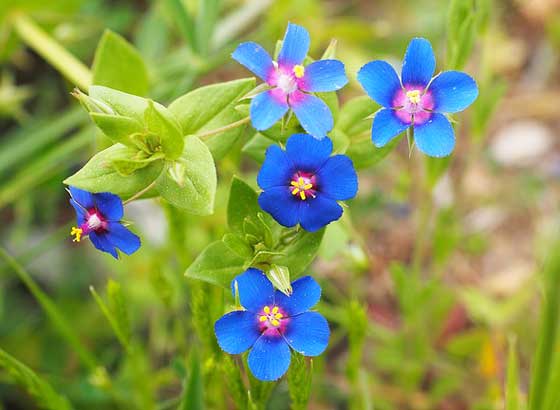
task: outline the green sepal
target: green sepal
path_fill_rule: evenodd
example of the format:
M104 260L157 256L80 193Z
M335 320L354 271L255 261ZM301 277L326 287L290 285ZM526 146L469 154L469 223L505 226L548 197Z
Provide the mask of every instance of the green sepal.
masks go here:
M279 290L287 296L291 296L293 291L290 280L290 274L289 269L285 266L273 264L265 271L267 278L271 281L275 288Z
M161 105L148 99L148 106L144 114L144 118L147 129L153 134L159 137L161 149L164 153L167 159L171 160L175 160L179 158L183 152L184 142L182 135L181 127L172 113L167 109Z
M103 113L91 112L90 115L93 121L102 132L106 136L115 143L120 143L132 147L136 146L134 142L130 137L135 134L141 134L145 132L143 125L137 120L133 118L124 116L117 116Z

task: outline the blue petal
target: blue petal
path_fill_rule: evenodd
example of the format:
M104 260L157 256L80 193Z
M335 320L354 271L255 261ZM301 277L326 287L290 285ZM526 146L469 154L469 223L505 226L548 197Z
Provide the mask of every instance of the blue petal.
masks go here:
M88 236L94 246L99 250L109 253L116 259L118 259L118 254L115 248L109 240L106 233L96 233L95 231L91 231Z
M409 86L413 85L420 86L426 86L430 81L435 70L436 63L434 54L430 43L428 40L421 38L414 38L410 43L407 49L404 59L402 69L402 82L404 86Z
M259 326L255 313L247 311L234 311L226 314L216 321L214 328L218 343L221 349L230 354L238 354L242 353L250 348L260 336Z
M71 198L69 202L73 207L74 208L76 213L77 225L79 226L86 222L86 220L87 210L84 208L73 199Z
M307 134L294 134L287 140L286 147L286 152L287 156L292 162L297 172L298 171L305 171L314 173L322 166L332 153L333 147L332 141L328 138L318 140Z
M444 115L438 113L434 113L429 120L425 123L414 127L414 135L415 143L419 150L430 156L437 157L443 157L449 155L453 150L455 143L454 131L452 126L448 120Z
M125 227L119 222L109 222L106 236L110 243L123 252L128 255L133 253L138 250L141 245L140 238Z
M268 213L280 224L286 227L294 227L299 221L299 217L301 201L296 198L292 195L288 186L276 187L270 188L261 193L258 199L259 205L264 211Z
M255 313L261 311L263 307L272 305L274 301L274 289L272 284L263 272L257 269L251 268L238 276L232 281L237 283L238 291L241 305L246 309Z
M385 107L392 107L394 98L397 92L401 88L401 84L397 74L391 65L384 61L377 60L368 63L361 68L357 75L358 80L368 95L379 104Z
M331 222L339 219L342 215L343 211L341 206L334 200L318 193L315 198L310 198L302 203L300 207L300 223L303 229L309 232L313 232L322 228Z
M232 58L233 58L267 83L270 75L275 69L271 56L259 44L252 42L247 42L239 45L232 54Z
M317 182L320 192L336 200L345 200L353 198L356 194L358 190L358 181L356 172L351 159L345 155L337 155L328 159L321 168L317 174Z
M284 336L288 344L296 351L305 356L317 356L324 352L328 344L330 334L330 330L326 319L320 314L316 312L305 312L306 313L290 318L285 331Z
M295 91L289 95L289 103L290 107L294 112L301 125L307 133L318 139L324 138L328 132L332 130L333 126L333 118L329 108L320 98L299 91Z
M306 56L309 49L310 41L310 36L306 29L295 24L289 23L283 40L282 47L278 57L278 61L279 65L295 66L302 63Z
M272 187L281 186L287 187L292 176L295 171L292 163L283 150L278 145L271 145L266 151L265 158L257 177L257 182L260 188L264 190Z
M250 114L253 127L260 131L268 129L281 118L288 111L289 107L285 99L280 99L278 93L279 90L273 89L274 90L269 90L257 95L251 102L250 107Z
M118 196L108 192L94 194L95 206L107 220L112 221L119 221L122 219L124 211L123 210L123 206L121 198Z
M402 132L409 128L410 124L402 122L396 115L394 110L390 109L383 109L375 115L372 126L372 140L376 147L383 147L394 138Z
M453 113L461 111L465 109L475 101L478 95L478 88L474 79L465 73L456 71L446 71L435 77L429 88L434 100L434 111L438 112Z
M289 367L291 359L291 351L285 339L278 333L273 335L262 335L255 343L248 356L248 365L251 371L256 378L263 381L273 381L278 379L283 376Z
M348 82L343 63L337 60L321 60L312 63L305 68L305 73L299 82L299 88L304 91L311 92L329 92L338 90L345 86Z
M306 276L300 278L292 283L293 292L290 297L279 291L275 291L275 304L279 306L282 310L286 312L287 316L295 316L307 311L319 302L321 295L321 289L318 283L310 276Z
M87 209L94 207L94 197L92 193L85 191L75 187L70 186L69 189L71 197L80 205L84 208Z

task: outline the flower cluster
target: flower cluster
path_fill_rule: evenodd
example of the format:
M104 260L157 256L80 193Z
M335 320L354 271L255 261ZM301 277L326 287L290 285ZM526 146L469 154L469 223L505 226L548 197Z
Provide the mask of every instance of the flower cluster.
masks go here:
M274 288L272 284L262 271L252 268L235 278L232 284L232 290L238 289L239 299L244 310L236 310L223 315L215 324L215 331L219 346L226 352L232 354L240 354L250 349L248 361L249 368L256 378L265 381L277 380L288 370L291 359L290 348L305 356L318 356L326 349L330 334L328 323L321 314L309 310L318 303L321 295L321 289L315 280L308 275L292 282L293 293L289 297Z
M329 138L318 140L306 134L295 134L288 139L285 151L275 144L267 149L265 159L257 178L258 185L264 190L259 197L259 204L261 208L272 215L277 222L286 227L293 227L299 223L305 230L312 232L320 229L329 223L340 218L343 212L342 208L337 201L348 200L356 195L358 188L357 176L350 158L344 155L330 156L334 146Z
M478 97L478 89L475 81L465 73L454 71L442 72L432 79L436 64L435 58L430 42L421 38L414 38L409 45L404 58L400 79L391 65L384 61L377 60L368 63L358 72L358 79L369 96L383 107L375 116L372 127L372 140L376 146L383 147L396 136L410 127L414 127L414 138L416 146L427 155L435 157L449 156L455 145L454 129L443 113L454 113L464 110Z
M124 213L122 201L118 196L107 192L99 193L91 193L71 186L69 190L71 197L70 202L76 211L77 223L78 226L72 228L71 233L75 242L80 242L83 237L88 237L96 248L104 252L110 253L114 258L118 259L117 248L128 255L132 254L140 247L141 243L140 238L125 227L121 221Z
M310 40L309 33L303 27L290 23L287 28L277 62L273 61L269 54L258 44L250 42L240 44L231 56L268 84L272 88L257 95L251 102L250 111L253 127L258 130L265 130L269 128L287 113L291 109L306 132L319 139L324 138L333 127L333 117L327 105L319 98L308 93L317 92L327 92L339 90L346 85L348 81L345 74L344 65L338 60L319 60L304 67L303 63L309 50Z
M339 202L354 198L358 191L358 178L352 161L347 155L333 155L333 144L327 135L334 127L333 116L325 102L312 93L337 91L348 83L343 63L331 59L315 61L305 65L310 43L309 33L299 25L289 24L276 62L259 44L251 42L240 44L231 56L262 79L268 87L253 98L250 105L250 117L253 127L259 131L269 129L291 109L307 134L293 134L283 147L274 144L266 150L265 158L257 177L257 182L262 191L258 197L258 205L280 224L289 228L299 225L306 231L315 232L341 217L344 211ZM227 353L240 354L248 350L248 366L256 378L266 381L276 380L284 375L290 364L292 349L306 356L317 356L326 349L330 334L328 323L323 316L310 310L320 300L321 288L311 276L305 276L292 283L293 293L289 296L275 289L272 283L261 270L250 268L233 280L232 290L238 294L243 310L230 311L215 322L215 333L220 347ZM372 125L372 141L378 147L382 147L402 132L412 127L415 145L427 155L438 157L449 155L456 144L453 128L446 115L464 110L477 98L478 90L475 81L464 72L446 71L433 77L436 64L432 47L426 39L416 38L411 41L405 55L400 79L392 66L383 61L372 61L361 68L357 77L367 94L383 107L375 116ZM91 193L70 186L71 202L77 214L77 225L71 232L77 242L87 236L96 248L118 258L117 249L129 255L140 247L140 239L122 224L123 204L118 196L108 192ZM176 131L180 141L182 135Z

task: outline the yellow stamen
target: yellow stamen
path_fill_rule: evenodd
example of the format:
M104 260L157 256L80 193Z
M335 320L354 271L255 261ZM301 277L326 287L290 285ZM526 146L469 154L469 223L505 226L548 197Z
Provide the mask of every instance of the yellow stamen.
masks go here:
M298 182L294 181L291 181L291 185L295 187L298 187Z
M301 190L303 191L300 191L300 196L302 200L306 200L306 196L305 191Z
M273 315L274 314L277 314L279 309L277 306L274 306L272 310Z
M280 322L276 319L272 319L271 322L272 325L276 327L280 325Z
M267 320L267 316L263 315L259 317L259 321L261 322L265 322Z
M313 185L309 183L309 184L304 185L303 189L306 190L308 190L312 188L313 186Z
M276 319L281 319L283 318L283 314L281 313L276 313L275 316Z
M294 75L297 77L295 78L300 78L304 76L305 72L305 67L302 65L295 65L293 69Z
M406 95L410 102L414 104L418 104L419 103L421 99L420 92L419 90L410 90L412 91L407 91Z
M73 240L73 242L80 242L83 232L84 231L80 228L76 227L72 227L71 230L70 235L75 237Z
M298 194L299 190L299 188L294 188L292 191L292 195L294 195Z
M270 308L269 306L265 306L263 309L263 310L266 314L270 314Z

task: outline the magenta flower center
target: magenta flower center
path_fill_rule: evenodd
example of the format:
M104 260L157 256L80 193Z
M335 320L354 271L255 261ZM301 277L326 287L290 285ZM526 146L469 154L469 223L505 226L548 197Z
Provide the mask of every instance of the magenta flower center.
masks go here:
M87 234L92 231L101 231L106 230L107 222L103 215L96 209L92 208L93 209L88 210L88 214L84 223L79 227L83 230L83 234Z
M281 89L285 94L290 94L297 90L297 83L295 77L291 73L287 73L280 71L277 78L277 87Z
M258 317L261 332L276 334L276 331L284 332L288 319L282 310L277 306L272 306L265 305L261 311Z
M408 86L403 89L398 90L393 100L393 107L398 118L404 122L419 125L425 123L431 117L434 106L433 98L430 92L425 90L423 87L412 86Z
M299 171L294 175L290 183L290 187L292 195L296 196L303 201L304 201L310 197L315 198L316 194L316 179L315 175Z

